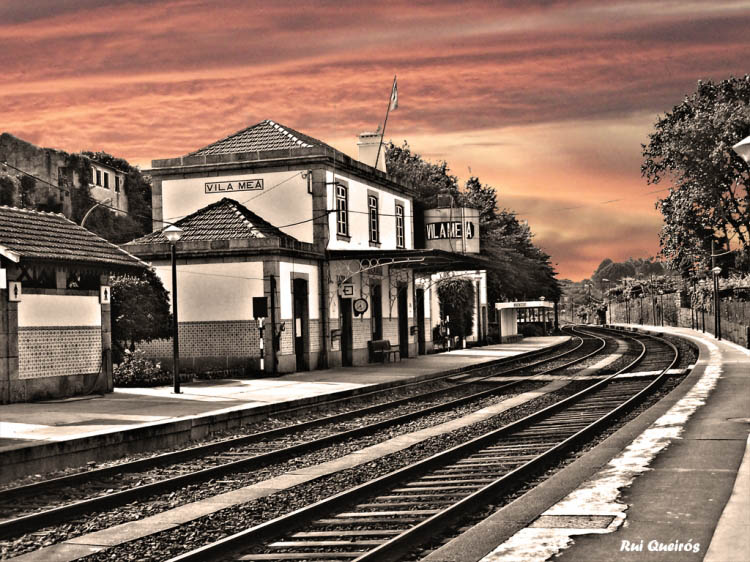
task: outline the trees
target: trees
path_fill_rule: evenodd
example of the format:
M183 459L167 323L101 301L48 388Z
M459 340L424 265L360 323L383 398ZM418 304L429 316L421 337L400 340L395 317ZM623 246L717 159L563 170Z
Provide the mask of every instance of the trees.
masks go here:
M449 317L448 324L451 336L456 336L464 339L473 332L473 310L475 295L474 284L468 279L455 278L441 281L437 287L438 300L440 304L441 320L445 320Z
M138 342L170 337L171 333L171 317L168 294L161 281L153 270L147 269L139 276L125 276L117 277L113 280L111 293L112 341L115 362L119 362L125 349L132 349Z
M750 74L740 78L732 77L717 83L711 81L699 82L697 89L656 123L647 145L642 145L644 161L640 171L650 184L657 184L667 177L672 185L668 196L658 202L657 206L664 216L664 224L660 235L661 251L670 266L685 275L695 266L705 269L709 267L712 240L725 251L736 249L735 267L747 269L750 238L750 173L746 163L735 154L731 147L750 134Z
M386 155L389 174L413 187L417 193L417 203L423 207L435 207L439 193L449 193L458 205L476 208L480 211L481 254L489 258L492 264L488 269L488 301L493 302L515 298L537 298L542 295L551 300L556 300L561 292L548 256L531 242L533 235L527 223L518 220L514 212L498 208L496 188L482 183L478 177L471 176L460 190L457 177L451 174L447 162L431 163L412 151L406 142L401 146L395 146L391 141L386 147ZM415 222L415 230L421 227Z

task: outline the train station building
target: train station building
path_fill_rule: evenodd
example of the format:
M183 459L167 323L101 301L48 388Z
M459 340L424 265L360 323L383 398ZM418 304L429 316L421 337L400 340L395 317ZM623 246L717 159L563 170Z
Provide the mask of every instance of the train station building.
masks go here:
M481 341L487 334L486 273L479 255L479 213L447 204L444 209L416 210L414 189L387 176L383 155L377 156L381 135L366 132L359 136L359 159L353 159L323 142L267 119L186 155L152 162L154 232L124 246L128 251L153 264L167 289L171 288L171 246L162 229L171 224L183 230L176 248L180 359L184 368L199 371L238 369L256 373L261 367L260 315L263 319L264 372L278 373L363 364L373 361L373 342L388 341L404 358L433 350L433 329L440 321L435 288L442 280L459 276L475 285L474 331L470 339ZM172 342L162 339L142 346L149 356L170 362ZM256 297L265 297L266 310L261 310Z
M111 391L113 387L111 347L111 312L110 275L115 274L139 274L147 267L145 263L59 214L0 206L0 404L59 398Z

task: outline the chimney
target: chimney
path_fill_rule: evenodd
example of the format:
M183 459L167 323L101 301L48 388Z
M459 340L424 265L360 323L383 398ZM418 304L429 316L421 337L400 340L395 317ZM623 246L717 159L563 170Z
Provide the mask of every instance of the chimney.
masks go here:
M381 140L381 135L379 131L375 132L364 132L359 134L358 149L358 160L374 168ZM380 147L380 155L377 164L377 169L386 172L385 153L385 147Z

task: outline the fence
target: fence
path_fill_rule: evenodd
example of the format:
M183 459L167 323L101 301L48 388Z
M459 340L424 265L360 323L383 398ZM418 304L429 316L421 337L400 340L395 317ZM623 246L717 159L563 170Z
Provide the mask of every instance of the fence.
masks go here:
M705 309L680 307L679 293L673 293L654 296L647 295L620 302L610 301L606 319L608 323L644 324L687 327L715 335L714 324L714 307L712 301ZM721 337L750 349L750 302L735 300L723 299L720 303Z

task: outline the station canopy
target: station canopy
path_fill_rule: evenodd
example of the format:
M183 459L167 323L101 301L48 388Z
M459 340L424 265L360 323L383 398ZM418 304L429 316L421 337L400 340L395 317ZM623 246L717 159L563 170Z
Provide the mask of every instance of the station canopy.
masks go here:
M507 309L517 309L540 308L554 308L554 304L551 302L538 300L540 301L530 301L510 302L496 303L494 307L498 310Z
M487 260L479 256L462 254L434 249L399 249L395 250L327 250L328 260L355 261L359 262L359 271L363 272L384 266L413 269L415 272L427 274L450 271L467 270L480 270L489 268L492 264Z

